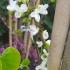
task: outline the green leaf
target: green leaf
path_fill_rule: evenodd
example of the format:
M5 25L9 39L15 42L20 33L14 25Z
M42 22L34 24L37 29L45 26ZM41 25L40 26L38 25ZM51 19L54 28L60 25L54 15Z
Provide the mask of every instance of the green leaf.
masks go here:
M23 59L22 63L21 61L21 66L24 67L28 67L29 63L30 65L30 60L28 59Z
M15 49L17 48L9 47L6 49L5 50L2 55L2 70L17 70L19 67L20 62L21 58L20 57L20 53Z
M51 0L52 3L55 3L57 1L55 0Z
M31 18L24 18L23 21L24 23L28 23L31 22Z
M46 43L44 43L43 47L45 48L49 48L50 46Z
M0 70L2 70L2 62L0 57Z

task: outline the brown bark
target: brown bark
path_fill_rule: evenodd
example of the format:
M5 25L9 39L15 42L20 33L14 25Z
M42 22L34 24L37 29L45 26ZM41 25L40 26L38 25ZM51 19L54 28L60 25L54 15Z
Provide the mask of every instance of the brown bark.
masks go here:
M69 12L70 14L69 10L70 0L57 0L56 9L54 22L52 34L51 43L50 53L48 61L48 70L59 70L59 68L60 64L63 51L64 47L67 34L69 25Z
M62 60L61 70L70 70L70 27L69 30L67 41L65 47L64 54Z

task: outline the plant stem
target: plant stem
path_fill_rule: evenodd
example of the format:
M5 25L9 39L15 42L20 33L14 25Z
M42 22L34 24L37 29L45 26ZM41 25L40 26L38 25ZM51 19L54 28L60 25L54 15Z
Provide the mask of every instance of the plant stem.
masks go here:
M17 29L17 24L18 26L17 19L17 18L15 18L15 32Z
M27 48L27 44L28 36L28 32L26 31L24 35L24 50L26 54ZM28 26L27 24L27 26L26 29Z
M16 30L17 32L17 27L18 23L17 22L17 18L15 18L15 27L14 32L16 33L14 33L17 40L17 36ZM17 47L17 41L16 42L16 46L14 47Z
M29 38L27 46L27 49L26 58L28 58L30 49L32 43L31 34L29 32Z
M12 47L12 12L9 11L9 47Z
M37 7L40 3L40 0L36 0L36 5Z
M29 52L32 42L31 34L30 32L28 36L29 38L27 46L27 50L26 57L27 59L29 55ZM36 6L37 5L40 3L40 0L37 0L36 4L37 2ZM35 24L35 22L33 18L32 20L32 24ZM35 1L36 0L32 1L35 2ZM30 4L30 6L31 6L31 5Z

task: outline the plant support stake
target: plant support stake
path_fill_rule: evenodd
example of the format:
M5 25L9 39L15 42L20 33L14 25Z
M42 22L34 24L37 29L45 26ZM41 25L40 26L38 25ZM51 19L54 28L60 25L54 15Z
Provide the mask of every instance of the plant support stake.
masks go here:
M70 14L69 8L70 10L69 6L70 8L70 0L57 0L56 7L55 16L53 28L52 34L51 43L50 51L48 61L48 70L59 70L61 61L62 54L63 52L66 39L69 26L69 19L70 21L69 16L70 16L69 12Z

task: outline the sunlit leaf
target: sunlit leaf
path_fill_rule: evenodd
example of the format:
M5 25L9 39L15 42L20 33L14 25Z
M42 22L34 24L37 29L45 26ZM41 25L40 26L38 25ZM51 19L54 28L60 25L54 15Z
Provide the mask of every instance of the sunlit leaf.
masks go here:
M11 47L8 48L3 52L2 57L2 70L17 70L19 67L20 62L21 58L20 60L20 54L15 48Z

